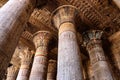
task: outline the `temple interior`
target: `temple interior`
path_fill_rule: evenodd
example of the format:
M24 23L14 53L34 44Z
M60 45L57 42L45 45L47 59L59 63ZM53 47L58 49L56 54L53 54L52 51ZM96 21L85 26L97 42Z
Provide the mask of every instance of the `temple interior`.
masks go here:
M120 80L120 0L0 0L0 80Z

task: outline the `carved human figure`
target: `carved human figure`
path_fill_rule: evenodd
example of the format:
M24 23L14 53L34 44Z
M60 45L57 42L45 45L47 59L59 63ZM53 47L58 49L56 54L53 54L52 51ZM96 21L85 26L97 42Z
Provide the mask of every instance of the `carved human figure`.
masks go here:
M40 31L34 34L34 36L33 41L35 45L36 49L36 53L35 54L33 63L31 72L29 80L46 80L47 74L47 65L48 61L47 63L48 59L47 57L48 53L48 45L50 41L50 40L52 37L51 33L48 31Z
M58 59L57 76L57 80L82 80L82 75L80 55L79 52L80 54L79 50L76 36L76 32L75 21L74 21L76 16L78 12L77 8L73 7L75 6L68 5L64 5L62 6L61 6L54 11L52 15L52 23L59 31L59 35L58 52Z
M84 44L85 45L90 57L90 62L92 69L94 77L94 80L113 80L113 78L111 72L111 71L107 62L104 52L102 47L101 38L103 31L97 30L91 30L89 31L88 31L83 34L83 38Z

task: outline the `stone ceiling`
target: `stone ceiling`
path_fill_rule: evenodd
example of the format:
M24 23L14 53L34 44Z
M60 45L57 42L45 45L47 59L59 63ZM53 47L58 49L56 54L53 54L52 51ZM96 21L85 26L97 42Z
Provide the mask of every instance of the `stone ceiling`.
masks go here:
M0 0L0 7L1 7L9 0Z
M33 35L36 31L43 30L50 30L57 39L58 31L52 24L51 26L50 17L51 15L53 10L55 10L58 6L62 5L67 4L75 6L79 9L79 14L77 20L76 18L76 23L78 27L77 27L79 39L78 40L80 45L82 41L80 33L82 33L87 30L90 29L99 29L104 30L106 39L108 37L119 30L120 22L120 11L116 5L111 1L113 0L48 0L46 4L42 7L39 7L34 10L29 20L26 24L26 28L23 33L20 40L25 44L31 48L34 49L34 46L32 42L32 33ZM0 2L0 6L2 6L8 0L1 0ZM51 53L53 53L54 50L51 50ZM53 46L56 46L57 42L56 40L56 44ZM87 56L87 54L86 54L82 56ZM84 51L83 52L84 54Z

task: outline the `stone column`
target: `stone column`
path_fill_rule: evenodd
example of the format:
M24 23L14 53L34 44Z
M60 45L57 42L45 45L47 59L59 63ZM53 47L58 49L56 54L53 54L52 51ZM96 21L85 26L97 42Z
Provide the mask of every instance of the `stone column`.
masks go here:
M48 49L48 45L51 38L51 33L48 31L40 31L34 34L34 36L33 41L35 45L36 49L36 53L35 54L33 63L31 72L30 77L29 79L32 80L46 80L47 74L47 59L48 61L47 57L48 51L47 53Z
M94 75L94 79L97 80L113 80L113 78L109 67L105 56L104 53L102 46L101 39L102 34L103 32L99 30L91 30L86 32L83 34L84 38L83 36L84 44L85 45L90 57L90 59L92 70Z
M6 70L11 58L13 54L17 44L21 35L21 34L23 31L25 27L24 24L28 21L29 17L31 14L34 8L36 1L37 0L10 0L1 8L0 9L0 80L1 80L4 73L2 72L5 70Z
M82 67L83 71L83 74L84 80L89 80L88 68L87 64L88 60L82 61L83 63L83 69Z
M113 1L118 7L119 9L120 7L120 0L113 0Z
M80 54L78 46L76 34L75 25L74 19L75 19L77 13L77 9L73 6L69 5L64 5L60 7L55 10L52 15L52 22L55 26L56 27L57 27L59 31L59 35L58 52L58 59L57 76L57 80L82 80L82 72L81 67L82 67L81 65Z
M83 79L86 80L87 78L84 66L82 69L83 69Z
M30 69L30 65L32 61L33 52L28 50L28 47L27 49L20 53L21 63L20 69L17 77L17 80L28 80L29 79Z
M56 60L49 60L48 66L47 79L48 80L56 80L56 76L57 68L57 64Z
M112 58L113 61L111 62L115 64L113 65L116 67L113 67L117 69L114 69L114 72L117 74L114 76L118 76L118 80L120 76L120 31L119 31L115 33L109 37L109 40L111 44L110 51L111 49L111 55L113 59Z
M91 65L90 61L88 61L86 66L87 66L88 79L89 80L96 80L94 78L93 71L91 67Z
M5 80L16 80L17 75L18 71L18 68L14 66L10 66L12 67L8 67L7 72L7 79Z

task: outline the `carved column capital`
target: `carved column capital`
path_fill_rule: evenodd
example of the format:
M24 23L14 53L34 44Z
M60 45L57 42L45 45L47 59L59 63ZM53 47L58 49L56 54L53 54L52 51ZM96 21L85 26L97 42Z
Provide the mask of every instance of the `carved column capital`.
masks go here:
M91 45L97 43L101 43L101 39L103 32L104 31L98 30L90 30L84 33L83 34L83 45L87 47L90 43Z
M40 31L36 32L33 36L33 41L35 45L36 49L41 46L46 46L47 47L49 42L52 37L52 34L48 31Z
M52 24L56 26L54 27L57 27L59 29L61 24L67 22L74 23L75 18L78 13L78 12L77 8L71 5L64 5L59 7L54 11L53 12L51 17L52 19Z
M82 35L84 35L83 39L84 41L84 45L85 45L87 50L89 54L90 59L90 63L92 68L95 80L113 80L111 72L108 64L106 60L106 59L102 46L101 39L103 31L99 30L90 30L92 31L87 31L87 32Z
M93 64L99 61L103 61L106 60L105 55L104 57L104 52L102 48L101 38L103 33L103 31L99 30L90 30L84 33L83 34L83 44L86 48L89 54L91 59L91 63Z
M22 52L21 51L19 56L21 59L21 65L29 65L31 62L34 52L31 50L31 52L28 48L26 49Z

